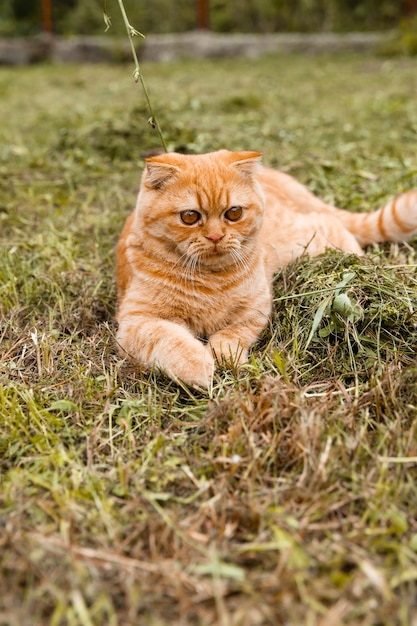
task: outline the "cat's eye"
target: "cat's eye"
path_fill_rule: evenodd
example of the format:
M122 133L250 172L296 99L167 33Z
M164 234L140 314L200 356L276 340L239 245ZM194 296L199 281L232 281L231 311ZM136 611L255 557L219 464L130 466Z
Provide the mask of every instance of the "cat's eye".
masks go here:
M193 225L197 223L200 219L201 215L198 211L192 210L181 211L180 215L182 222L187 225Z
M242 207L236 206L234 206L227 210L224 214L225 218L230 221L234 222L239 220L242 216L243 212Z

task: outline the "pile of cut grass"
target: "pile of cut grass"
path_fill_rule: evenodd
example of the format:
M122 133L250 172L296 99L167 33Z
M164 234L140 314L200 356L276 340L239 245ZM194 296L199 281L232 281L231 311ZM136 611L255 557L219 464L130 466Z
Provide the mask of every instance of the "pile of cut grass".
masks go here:
M217 624L225 626L417 624L416 588L417 572L416 472L417 454L416 280L417 266L414 245L375 247L364 259L332 252L316 259L302 258L276 276L273 316L243 372L218 371L212 397L178 386L157 372L142 372L123 363L116 353L113 332L115 301L113 252L119 231L135 200L143 158L158 147L141 96L122 67L41 67L0 70L0 114L8 122L0 129L0 523L0 624L11 626ZM415 63L409 60L382 61L372 57L292 57L182 63L144 67L170 148L195 153L219 148L262 149L266 162L291 172L331 203L357 210L381 206L390 196L417 185L416 143L417 115Z

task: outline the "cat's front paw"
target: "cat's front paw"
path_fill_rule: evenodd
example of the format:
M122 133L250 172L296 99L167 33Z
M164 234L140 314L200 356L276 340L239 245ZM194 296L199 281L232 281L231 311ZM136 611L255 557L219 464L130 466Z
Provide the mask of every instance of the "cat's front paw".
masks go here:
M215 368L215 362L213 357L207 349L201 344L201 348L195 349L192 353L188 353L186 357L167 370L168 375L175 380L180 380L190 386L197 388L209 389L212 384Z
M241 345L240 342L234 342L219 338L213 337L209 341L209 346L215 356L216 359L220 365L224 363L236 367L242 365L248 361L248 350Z

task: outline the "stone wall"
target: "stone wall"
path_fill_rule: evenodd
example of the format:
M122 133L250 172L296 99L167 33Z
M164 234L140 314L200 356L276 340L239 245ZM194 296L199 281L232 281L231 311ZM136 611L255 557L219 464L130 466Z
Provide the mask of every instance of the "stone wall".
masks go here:
M295 33L257 34L222 34L203 31L196 31L178 34L154 34L147 36L145 40L138 39L138 58L148 61L172 61L183 57L200 58L240 57L254 58L266 53L277 52L285 53L294 52L310 53L371 50L377 48L389 35L385 33L355 33L341 34L327 33L313 34ZM116 39L112 37L81 37L65 38L41 36L32 38L18 38L0 39L0 65L22 65L49 61L63 63L73 63L124 62L131 61L130 45L127 39Z

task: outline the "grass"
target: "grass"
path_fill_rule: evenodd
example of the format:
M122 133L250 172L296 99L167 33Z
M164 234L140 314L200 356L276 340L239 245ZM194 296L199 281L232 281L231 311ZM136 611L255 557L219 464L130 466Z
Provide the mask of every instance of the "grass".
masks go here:
M114 246L124 220L134 204L144 155L159 147L157 137L149 126L143 98L123 66L41 66L0 70L0 222L0 563L0 623L9 626L195 625L246 626L278 625L337 626L341 624L405 626L417 623L417 486L416 248L412 244L375 247L362 259L335 253L298 261L277 276L273 317L244 372L219 371L212 398L178 386L156 372L140 372L119 361L114 344ZM414 61L363 56L316 57L284 56L251 61L181 62L169 65L144 65L143 70L170 149L198 152L223 147L262 150L266 162L292 173L329 201L354 210L376 208L395 193L417 186L417 78Z

